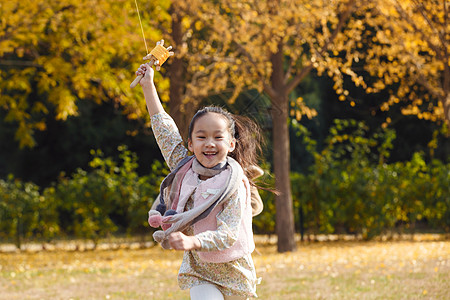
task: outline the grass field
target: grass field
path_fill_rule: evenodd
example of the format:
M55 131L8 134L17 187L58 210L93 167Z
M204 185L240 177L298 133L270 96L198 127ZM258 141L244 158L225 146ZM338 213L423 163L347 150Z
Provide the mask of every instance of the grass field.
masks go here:
M433 299L450 299L450 240L423 239L419 241L371 242L322 242L298 245L297 251L283 254L277 253L275 245L268 243L258 243L254 258L258 276L263 278L258 290L259 299ZM182 252L166 251L157 246L145 249L125 249L85 251L69 251L61 250L0 253L0 299L189 299L189 292L179 290L176 279L181 260Z

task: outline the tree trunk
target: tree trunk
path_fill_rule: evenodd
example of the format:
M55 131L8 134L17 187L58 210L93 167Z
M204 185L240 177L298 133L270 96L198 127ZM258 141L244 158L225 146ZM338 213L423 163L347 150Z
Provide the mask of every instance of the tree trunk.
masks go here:
M291 193L290 170L290 147L288 121L289 115L289 105L287 91L284 81L283 62L282 45L280 44L277 53L273 54L271 58L272 66L272 75L271 80L274 93L271 98L272 106L271 112L273 125L272 133L273 137L273 163L276 182L276 189L280 194L276 196L276 231L278 238L278 252L294 251L296 249L295 236L295 227L293 213L293 203Z
M444 64L443 81L442 79L443 91L444 95L443 95L442 99L444 111L444 120L446 123L449 130L449 134L448 134L450 137L450 66L448 65L449 60L447 57L447 64Z
M169 112L172 117L180 130L181 135L184 136L185 132L182 130L187 128L184 117L183 119L183 114L181 110L182 99L183 93L183 84L184 80L183 75L183 63L181 59L177 57L176 52L177 48L181 47L182 41L182 24L181 26L182 17L179 12L173 5L171 9L172 13L172 38L173 46L175 53L171 62L169 69L170 84L169 95L170 99L169 104Z
M447 127L449 130L448 136L449 134L450 136L450 93L447 93L444 104L444 106L445 122L447 123Z
M272 111L273 131L273 162L276 181L276 188L280 193L276 198L276 232L278 236L278 252L294 251L296 247L295 240L295 230L293 214L293 203L291 194L290 171L290 149L288 125L288 102L286 98L272 99L273 107Z
M449 51L443 51L445 55L444 56L444 69L443 88L444 96L443 100L444 114L444 120L447 124L447 128L449 129L447 136L450 136L450 56L448 52ZM446 1L444 1L444 13L447 17L448 15L448 5L446 5ZM447 43L444 43L442 48L444 49L448 49L448 41L447 39ZM445 20L445 21L448 25L448 16Z
M15 244L17 248L17 249L21 250L22 236L23 231L22 214L20 214L17 219L16 234L15 238L16 238Z
M177 3L175 2L171 6L172 27L172 31L171 33L175 55L173 57L169 70L170 82L169 95L170 99L169 104L169 112L179 129L180 133L183 138L187 137L190 121L198 109L198 104L188 103L189 104L183 103L185 88L184 84L186 79L185 76L186 71L184 67L184 62L177 54L177 49L181 49L183 41L182 20L187 13L181 8L177 7Z

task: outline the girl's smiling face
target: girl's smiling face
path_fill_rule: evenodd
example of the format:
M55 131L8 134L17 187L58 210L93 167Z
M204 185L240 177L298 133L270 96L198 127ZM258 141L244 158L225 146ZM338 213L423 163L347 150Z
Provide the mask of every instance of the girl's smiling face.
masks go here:
M193 152L198 161L206 168L211 168L215 166L226 159L227 155L234 150L236 141L231 135L228 129L228 121L225 117L218 113L208 112L197 119L194 124L191 136L188 141L188 149Z

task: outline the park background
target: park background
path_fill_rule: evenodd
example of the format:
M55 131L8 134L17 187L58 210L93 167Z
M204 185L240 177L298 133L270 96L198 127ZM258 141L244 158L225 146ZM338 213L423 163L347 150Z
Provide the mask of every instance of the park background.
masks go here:
M420 234L428 234L425 239L447 241L450 226L449 109L450 81L448 1L391 1L137 1L146 39L144 45L135 0L17 1L0 0L0 236L2 244L24 250L32 244L41 249L53 249L63 241L68 249L95 249L108 242L116 249L121 242L137 242L142 249L152 245L151 230L147 224L147 211L158 193L159 185L167 170L153 136L141 88L128 88L142 59L162 37L175 53L156 75L155 81L165 107L174 118L184 136L190 119L198 108L207 104L221 105L233 112L251 117L259 123L266 137L261 164L266 174L257 181L262 185L280 191L279 196L265 190L260 191L265 207L263 213L254 218L254 232L267 238L268 258L285 252L313 251L304 245L321 240L343 240L392 241L407 236L413 241ZM448 285L448 243L429 244L435 250L437 265L423 263L440 276L437 284ZM416 290L422 296L439 296L442 288ZM6 278L20 272L4 263ZM274 236L276 248L269 248ZM304 297L321 298L315 293Z

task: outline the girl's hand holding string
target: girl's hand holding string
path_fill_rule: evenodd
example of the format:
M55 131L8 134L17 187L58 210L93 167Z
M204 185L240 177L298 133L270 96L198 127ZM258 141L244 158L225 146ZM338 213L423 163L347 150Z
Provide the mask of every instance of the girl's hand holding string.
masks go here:
M136 76L143 75L144 77L140 80L139 84L144 88L148 87L152 85L153 85L154 74L154 70L153 69L149 64L141 64L137 71L135 72Z
M185 251L202 249L201 248L201 244L199 240L194 236L188 236L184 234L181 232L173 232L168 236L169 243L172 248L176 250L181 250Z

